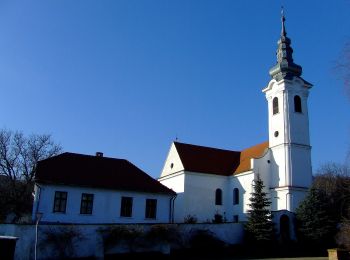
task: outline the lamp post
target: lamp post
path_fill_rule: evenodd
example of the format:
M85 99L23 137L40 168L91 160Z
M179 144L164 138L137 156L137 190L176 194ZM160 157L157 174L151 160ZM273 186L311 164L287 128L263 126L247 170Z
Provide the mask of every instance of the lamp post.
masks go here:
M37 250L38 234L38 225L40 220L41 220L43 213L37 212L36 214L36 218L35 233L35 253L34 251L35 256L35 260L37 260Z

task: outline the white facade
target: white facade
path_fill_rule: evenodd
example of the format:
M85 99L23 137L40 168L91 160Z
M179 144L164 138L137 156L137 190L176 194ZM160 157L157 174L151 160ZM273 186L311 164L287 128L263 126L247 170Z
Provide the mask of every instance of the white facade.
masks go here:
M312 179L311 158L311 150L309 132L309 125L307 100L311 84L307 83L300 78L294 76L293 80L284 79L278 82L273 78L268 85L263 91L266 95L268 106L269 139L274 165L274 170L276 177L270 187L274 197L279 198L273 206L274 210L286 210L294 212L296 208L306 193L308 188L311 184ZM277 111L274 111L273 104L277 100ZM296 99L300 99L300 104L296 104Z
M35 220L36 214L38 212L42 213L41 222L70 223L98 224L105 223L166 223L170 222L171 212L170 202L172 197L167 195L127 191L122 191L103 189L84 187L56 185L49 185L36 185L33 212L33 220ZM67 199L65 212L54 212L55 191L67 192ZM93 194L93 204L91 214L80 214L82 195L83 193L88 194ZM132 197L132 213L130 217L121 217L121 197ZM145 218L146 202L147 199L154 199L157 201L155 218Z

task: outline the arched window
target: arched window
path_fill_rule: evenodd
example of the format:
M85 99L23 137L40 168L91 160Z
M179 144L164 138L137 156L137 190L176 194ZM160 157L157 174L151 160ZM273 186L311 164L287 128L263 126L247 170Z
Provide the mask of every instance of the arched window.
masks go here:
M220 189L216 189L215 196L215 205L222 205L222 190Z
M302 111L301 100L300 96L296 95L295 97L294 95L294 104L295 112L297 112L301 113Z
M278 98L276 97L274 98L273 99L273 115L279 113L279 111Z
M239 190L238 188L234 188L233 193L233 204L235 205L239 204Z

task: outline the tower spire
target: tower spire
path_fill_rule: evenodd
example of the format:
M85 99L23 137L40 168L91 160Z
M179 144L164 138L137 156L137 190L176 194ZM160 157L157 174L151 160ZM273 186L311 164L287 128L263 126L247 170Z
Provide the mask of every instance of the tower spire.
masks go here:
M292 55L294 50L290 47L291 41L286 35L287 35L285 27L285 21L286 21L283 8L282 6L281 15L281 22L282 26L280 39L278 41L278 46L276 54L277 54L277 64L270 69L269 72L270 76L278 81L285 79L291 79L295 76L300 77L302 73L302 67L294 63Z
M286 37L287 34L285 28L285 22L284 9L282 5L281 10L281 20L282 24L281 37L284 37L282 36Z

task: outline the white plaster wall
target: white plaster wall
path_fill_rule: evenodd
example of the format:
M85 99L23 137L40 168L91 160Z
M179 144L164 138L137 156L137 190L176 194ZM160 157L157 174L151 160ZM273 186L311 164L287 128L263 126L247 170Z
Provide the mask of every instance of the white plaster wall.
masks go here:
M295 212L296 209L300 204L307 194L308 190L307 188L306 188L285 187L279 188L275 189L273 193L277 198L277 202L272 209L273 211L282 210L287 210L293 212Z
M311 147L293 145L291 152L292 162L291 166L292 168L291 170L293 174L291 176L291 184L292 186L301 187L305 187L307 188L311 186L312 180L311 156Z
M292 81L288 80L284 80L277 82L274 79L270 81L269 86L262 91L265 92L268 105L269 136L270 147L273 147L279 144L286 143L295 143L299 144L310 145L309 134L309 125L307 101L309 90L309 86L307 86L299 79L295 77ZM294 96L296 95L300 96L302 104L302 113L298 113L294 112ZM272 110L274 97L277 97L279 102L279 112L273 116ZM277 130L279 134L276 138L275 133Z
M79 240L74 240L74 257L93 257L97 259L104 259L104 252L102 236L99 230L103 229L107 229L111 227L111 225L48 225L39 223L38 228L38 245L42 245L37 247L37 259L40 260L52 258L54 255L54 249L50 247L45 238L45 232L69 227L79 231L83 238ZM195 230L207 230L221 240L229 244L239 244L243 242L243 236L244 232L242 223L224 223L222 224L185 224L177 225L176 227L182 237L183 241L187 241ZM35 231L35 225L0 224L0 235L17 237L17 239L14 259L27 260L34 259ZM151 226L145 224L140 226L141 229L146 230Z
M250 207L247 205L250 203L249 199L251 196L252 189L252 185L254 178L254 174L252 171L248 171L250 172L243 173L230 177L230 182L229 193L228 191L229 197L230 197L228 206L229 206L228 213L229 211L230 218L228 218L228 221L232 221L234 215L238 215L239 217L239 221L244 221L247 219L246 214ZM233 189L238 187L239 191L239 204L235 205L233 203Z
M184 170L184 168L177 151L174 143L172 143L172 144L169 151L162 170L161 175L160 177L164 177L164 176L179 172Z
M164 185L178 193L180 193L184 192L185 186L184 188L185 179L185 175L184 171L182 171L180 172L175 174L169 175L167 175L158 179L159 182Z
M184 195L185 187L185 173L182 171L176 174L166 175L157 180L164 185L171 189L173 189L177 194L177 195L174 201L174 219L175 223L180 223L184 221L184 216L187 216L187 214L184 207L184 199L185 193Z
M170 200L171 196L158 194L136 192L107 190L84 187L75 187L55 185L40 185L41 189L40 200L37 210L43 213L42 221L68 223L165 223L169 222L170 204ZM53 212L53 207L55 191L64 191L68 193L67 198L66 213L61 213ZM91 215L84 214L80 214L81 196L82 193L89 193L94 194L93 210ZM121 196L133 197L133 202L132 217L120 217ZM157 214L156 219L145 219L145 211L146 199L157 199ZM35 218L35 208L34 206L33 219Z
M233 202L228 200L227 196L224 195L228 193L228 178L225 176L221 176L217 175L185 172L185 190L183 198L183 210L184 208L183 216L178 216L178 219L183 221L183 218L189 214L197 216L198 222L203 222L212 221L216 212L223 215L226 214L228 204ZM223 200L223 205L215 205L215 193L218 188L222 190Z
M287 172L286 155L287 157L285 144L282 144L271 148L272 152L271 161L270 159L271 165L271 175L274 175L273 176L270 180L270 187L273 188L278 187L285 186L289 185L288 180Z
M268 118L269 140L269 147L273 147L284 142L285 138L285 133L284 110L285 105L284 92L284 85L281 81L277 83L274 79L269 82L269 86L262 91L265 93L268 104ZM273 115L273 100L276 96L278 98L279 112ZM279 134L276 138L274 135L277 130Z

